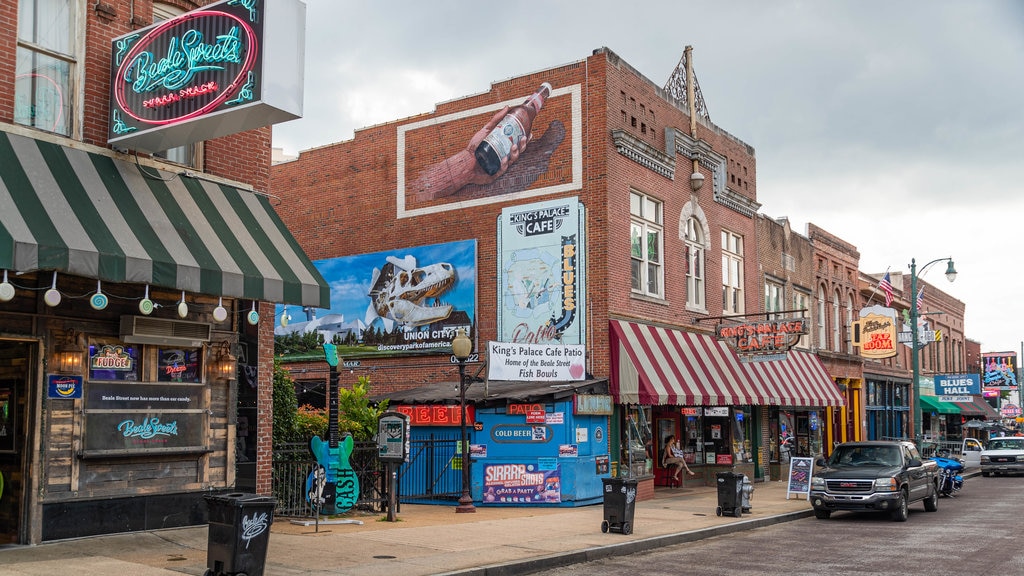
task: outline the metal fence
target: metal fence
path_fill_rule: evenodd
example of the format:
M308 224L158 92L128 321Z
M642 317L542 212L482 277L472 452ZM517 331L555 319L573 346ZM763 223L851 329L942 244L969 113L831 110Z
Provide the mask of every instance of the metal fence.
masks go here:
M397 503L455 503L461 494L461 457L458 451L459 440L455 435L431 434L427 438L411 440L409 460L397 469ZM276 515L284 517L310 518L315 515L306 498L306 480L316 463L306 443L289 443L274 447L272 463L272 492L277 501ZM379 448L375 442L356 442L349 461L359 480L360 492L355 509L371 511L386 511L389 502L386 466L379 459Z
M306 443L290 443L274 447L272 463L272 492L277 501L275 515L289 517L313 517L314 513L306 498L306 480L316 463ZM378 448L375 442L356 442L349 462L359 481L360 492L355 508L360 510L381 511L386 510L387 500L386 485L382 466L378 458Z

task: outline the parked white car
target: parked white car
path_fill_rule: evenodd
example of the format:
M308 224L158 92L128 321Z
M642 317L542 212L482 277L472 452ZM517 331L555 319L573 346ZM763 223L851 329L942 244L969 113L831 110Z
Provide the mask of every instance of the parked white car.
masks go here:
M998 437L990 440L980 455L980 465L984 477L994 474L1013 474L1024 473L1024 437Z

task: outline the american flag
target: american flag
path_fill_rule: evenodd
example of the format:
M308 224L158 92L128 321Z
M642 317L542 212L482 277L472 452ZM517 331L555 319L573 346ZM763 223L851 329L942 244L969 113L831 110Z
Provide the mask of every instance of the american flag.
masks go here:
M890 276L887 271L884 276L880 282L879 286L885 294L885 303L886 307L890 306L894 298L893 290L893 286L891 285Z
M918 292L916 299L916 305L918 310L921 310L923 305L923 286Z

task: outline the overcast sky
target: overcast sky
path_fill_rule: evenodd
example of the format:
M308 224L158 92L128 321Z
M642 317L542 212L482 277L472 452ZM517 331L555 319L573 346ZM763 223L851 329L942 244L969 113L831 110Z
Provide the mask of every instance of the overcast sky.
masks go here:
M1024 335L1024 239L1024 2L1017 0L833 0L655 1L589 0L530 2L308 0L304 118L274 127L273 144L288 154L353 138L353 130L433 110L436 103L486 91L493 82L584 59L600 46L609 48L657 85L664 85L688 45L692 45L695 70L712 122L756 149L758 198L763 214L787 217L801 234L809 221L859 247L862 272L905 271L914 257L919 265L951 255L960 274L952 285L944 279L944 262L930 267L922 277L966 303L966 336L981 343L983 352L1020 352Z

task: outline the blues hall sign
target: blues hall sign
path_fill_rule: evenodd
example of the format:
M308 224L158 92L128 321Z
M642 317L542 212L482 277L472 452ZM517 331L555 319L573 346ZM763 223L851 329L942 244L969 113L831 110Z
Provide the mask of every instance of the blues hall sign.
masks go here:
M292 78L268 78L263 58L270 58L265 37L283 24L304 27L304 6L296 0L225 0L114 39L112 43L111 114L109 121L109 142L154 151L261 126L284 120L271 115L270 120L240 122L233 116L229 122L224 115L262 102L264 81L299 91L301 103L301 82L295 87ZM292 67L298 69L300 81L303 48L287 48ZM182 124L192 125L188 130L164 130ZM289 38L294 43L304 42L302 32ZM273 34L280 40L291 31Z

